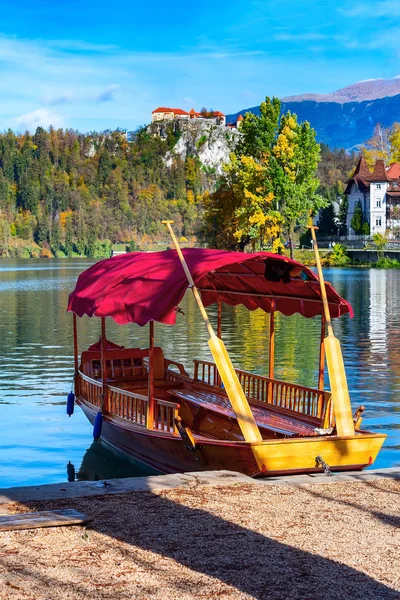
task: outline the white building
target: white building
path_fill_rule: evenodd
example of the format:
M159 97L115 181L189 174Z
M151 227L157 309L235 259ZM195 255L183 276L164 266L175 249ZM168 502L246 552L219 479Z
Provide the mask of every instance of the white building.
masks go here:
M396 162L386 168L383 160L377 160L372 173L369 169L363 156L359 160L354 174L348 182L345 192L348 196L349 204L347 218L347 229L349 234L354 234L351 223L357 204L360 203L365 221L369 223L371 236L375 233L383 233L390 228L393 237L400 237L400 165Z

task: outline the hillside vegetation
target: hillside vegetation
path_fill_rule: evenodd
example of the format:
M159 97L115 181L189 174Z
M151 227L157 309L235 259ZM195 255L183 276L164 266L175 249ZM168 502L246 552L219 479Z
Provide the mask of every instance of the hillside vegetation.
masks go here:
M133 247L143 247L163 234L160 219L170 218L174 220L177 234L189 237L197 231L203 192L214 187L215 175L203 168L199 159L189 155L183 160L178 156L170 155L168 167L164 158L176 144L178 136L170 127L162 137L152 135L145 129L139 130L134 142L128 143L124 135L118 131L95 134L83 134L70 130L45 130L39 127L34 135L17 135L10 131L0 135L0 255L5 256L109 256L112 243L123 242Z
M315 145L314 134L307 123L301 124L290 112L278 122L280 108L278 100L274 110L267 99L274 118L246 116L241 133L219 126L172 124L153 125L139 130L131 143L121 131L83 134L71 130L37 129L34 135L17 135L10 131L0 134L0 257L33 257L110 256L112 244L119 244L119 249L146 250L155 243L167 241L168 237L160 221L166 218L174 220L176 233L191 243L207 243L218 247L243 248L246 244L268 246L275 240L278 245L293 234L301 235L309 209L315 211L324 206L322 234L335 233L339 226L331 202L341 201L346 180L354 167L355 157L342 150L331 151L328 147ZM340 219L345 224L346 204L342 201Z

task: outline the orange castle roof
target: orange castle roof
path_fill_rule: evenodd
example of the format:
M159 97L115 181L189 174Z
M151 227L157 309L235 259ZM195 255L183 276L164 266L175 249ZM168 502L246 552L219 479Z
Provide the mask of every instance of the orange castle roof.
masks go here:
M178 108L159 107L151 112L153 113L151 114L160 113L173 113L179 115L186 115L199 117L203 115L199 112L196 112L193 107L189 112L188 112ZM219 111L213 111L214 116L217 117L223 117L226 115L225 114Z
M237 123L239 121L241 121L243 120L243 116L240 114L237 119Z
M188 115L189 113L183 110L178 108L159 107L151 112L153 113L151 114L158 113L172 113L180 115Z

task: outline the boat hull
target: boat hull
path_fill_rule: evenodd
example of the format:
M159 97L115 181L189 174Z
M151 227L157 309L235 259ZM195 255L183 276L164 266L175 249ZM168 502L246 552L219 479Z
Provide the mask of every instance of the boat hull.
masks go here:
M242 441L229 441L210 439L199 440L200 449L194 452L187 449L180 437L157 431L151 431L120 418L104 416L101 438L110 446L162 473L210 470L230 470L237 471L252 477L265 477L277 475L321 472L323 467L317 466L316 457L320 456L332 471L361 470L373 463L385 439L386 435L361 432L352 437L340 438L333 436L324 436L308 438L274 439L252 444ZM78 402L88 419L93 424L97 412L96 408L80 398Z

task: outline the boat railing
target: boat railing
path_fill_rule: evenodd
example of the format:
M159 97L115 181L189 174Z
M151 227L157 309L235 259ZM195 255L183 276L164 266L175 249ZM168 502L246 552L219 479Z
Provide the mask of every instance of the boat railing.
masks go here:
M140 425L147 426L148 399L146 396L133 392L112 386L108 386L108 411L112 414L129 420Z
M97 407L101 408L102 398L102 383L91 378L79 371L78 373L78 377L75 384L75 393L85 398L91 404Z
M249 399L270 404L304 415L320 419L322 426L327 427L331 424L331 396L330 392L307 387L270 378L238 369L235 369L245 394ZM213 362L194 359L194 379L213 386L221 387L221 379L216 366Z
M136 424L144 427L148 427L148 420L149 406L148 397L138 393L113 386L107 384L103 408L104 412L130 421ZM179 405L177 403L155 398L154 409L154 420L152 429L172 433L177 433L175 422L178 412ZM103 399L103 388L102 383L91 378L79 371L77 380L76 393L95 407L101 408Z

